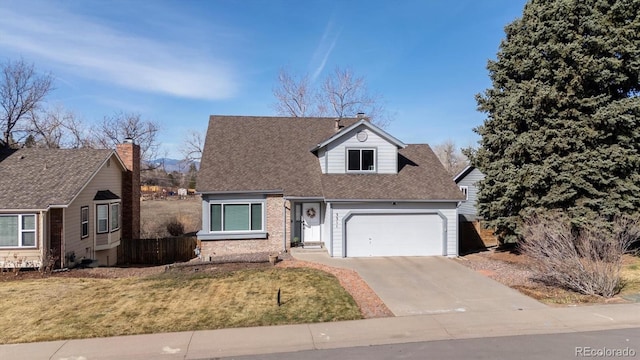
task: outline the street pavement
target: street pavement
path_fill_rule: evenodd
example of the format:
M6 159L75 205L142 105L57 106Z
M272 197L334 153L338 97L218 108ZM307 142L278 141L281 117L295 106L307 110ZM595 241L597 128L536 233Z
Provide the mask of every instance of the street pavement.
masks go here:
M640 303L561 307L551 307L535 302L526 304L490 280L491 286L465 271L457 269L463 276L471 276L466 280L452 280L453 288L460 288L472 293L476 292L485 294L477 298L456 297L457 290L440 290L443 295L459 302L447 307L434 298L429 312L406 316L338 322L197 331L58 341L36 343L0 345L0 359L55 359L64 360L119 359L199 359L323 349L334 349L376 345L409 343L442 340L487 338L523 335L568 333L590 331L635 328L640 327ZM465 311L431 311L435 309L453 309L464 306ZM484 301L487 307L471 306ZM484 292L488 285L492 290Z
M614 359L625 358L637 359L640 355L640 328L599 331L534 335L525 335L485 338L462 339L395 344L320 350L309 350L296 352L238 356L228 358L238 360L296 360L300 359L309 360L341 359L360 360L387 360L392 359L415 360L483 359L500 360L511 360L515 359L538 360L582 358Z

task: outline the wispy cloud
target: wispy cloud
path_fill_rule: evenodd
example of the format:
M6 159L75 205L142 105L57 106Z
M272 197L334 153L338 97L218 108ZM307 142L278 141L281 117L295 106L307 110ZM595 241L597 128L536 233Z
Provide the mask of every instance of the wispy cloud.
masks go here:
M95 19L73 13L61 7L40 6L32 11L23 11L0 4L0 52L4 49L16 53L41 58L74 75L117 85L125 88L186 98L215 100L232 97L238 89L233 67L223 61L221 57L201 52L195 44L190 46L188 42L180 43L124 32L105 22L100 23Z
M340 36L341 30L334 30L333 25L333 19L331 19L326 26L322 37L313 55L311 63L314 69L311 78L311 82L315 82L324 69L331 54Z

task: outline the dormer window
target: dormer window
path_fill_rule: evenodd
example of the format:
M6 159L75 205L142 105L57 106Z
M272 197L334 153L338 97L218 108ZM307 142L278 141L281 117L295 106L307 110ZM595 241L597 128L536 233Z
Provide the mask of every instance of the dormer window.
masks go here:
M459 186L459 187L461 191L464 195L465 196L465 200L468 200L468 186Z
M348 153L347 160L347 170L350 172L375 172L376 168L375 163L375 149L348 149L347 152Z

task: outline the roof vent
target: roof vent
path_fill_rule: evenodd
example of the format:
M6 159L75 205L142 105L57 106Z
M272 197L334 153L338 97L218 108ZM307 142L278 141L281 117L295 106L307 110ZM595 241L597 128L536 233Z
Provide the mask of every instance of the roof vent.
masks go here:
M365 113L363 112L358 112L357 114L357 118L359 119L363 119L366 118Z
M336 118L335 120L334 129L337 133L339 131L341 127L340 124L340 118Z

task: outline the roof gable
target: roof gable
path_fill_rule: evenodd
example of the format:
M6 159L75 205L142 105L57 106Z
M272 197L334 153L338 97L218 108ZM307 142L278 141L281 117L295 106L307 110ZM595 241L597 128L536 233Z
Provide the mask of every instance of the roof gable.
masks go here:
M65 206L72 202L99 170L112 159L124 170L125 168L115 151L102 149L31 149L27 148L15 151L0 162L0 190L0 209L23 210L44 210L52 206Z
M405 148L407 145L402 142L377 126L373 124L369 121L365 119L362 119L354 123L339 130L340 131L325 139L311 148L311 151L314 152L331 144L339 141L353 130L360 127L365 128L373 132L390 143L394 145L399 148Z
M468 165L453 178L454 182L457 183L464 179L467 176L473 171L478 168L472 165Z

